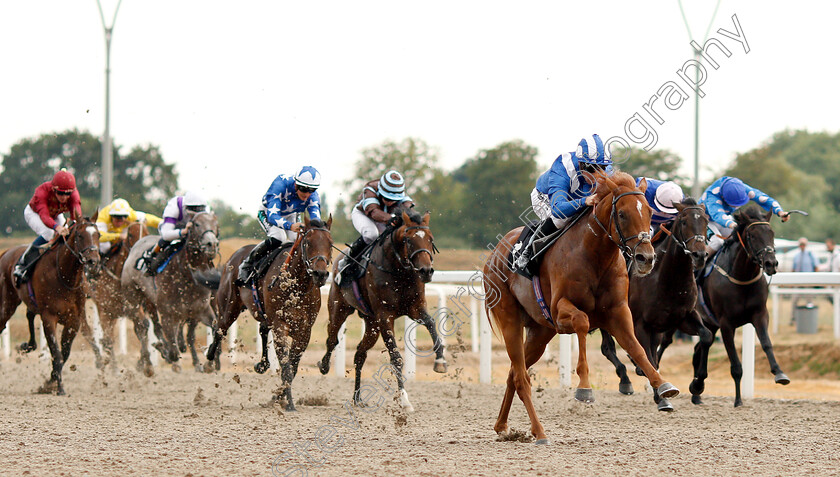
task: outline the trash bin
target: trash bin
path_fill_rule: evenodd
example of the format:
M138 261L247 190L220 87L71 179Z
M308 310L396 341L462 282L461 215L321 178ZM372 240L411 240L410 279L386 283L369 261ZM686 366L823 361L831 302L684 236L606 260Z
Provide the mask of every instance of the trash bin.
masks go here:
M797 306L794 312L797 333L804 334L813 334L817 333L818 313L818 308L813 304L810 304L802 306Z

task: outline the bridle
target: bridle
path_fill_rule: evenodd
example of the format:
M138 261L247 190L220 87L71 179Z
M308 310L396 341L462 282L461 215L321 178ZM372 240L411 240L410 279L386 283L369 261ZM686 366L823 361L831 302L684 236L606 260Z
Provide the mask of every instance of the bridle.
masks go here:
M185 240L187 250L192 254L198 255L213 251L214 258L219 253L216 246L210 245L211 249L207 249L208 246L203 245L202 242L205 235L212 234L219 241L219 236L218 223L215 229L208 228L197 235L194 234L196 219L203 214L211 215L207 212L203 211L197 213L190 219L189 223L193 224L189 230Z
M676 230L671 232L662 227L662 230L666 232L682 250L684 254L689 255L692 253L688 246L692 241L702 241L702 243L707 244L708 243L708 239L705 234L697 234L687 239L680 239L677 235ZM696 210L705 215L704 207L698 206L686 206L679 215L672 228L676 229L677 224L683 220L684 212L690 210Z
M399 264L405 270L413 269L416 273L421 270L413 265L413 258L420 253L428 253L432 264L434 260L434 253L438 252L433 240L431 240L432 250L425 248L418 248L409 254L408 243L409 238L407 232L414 230L430 230L429 226L419 225L406 225L401 242L405 254L401 255L397 250L397 245L395 237L398 229L391 233L391 241L393 250Z
M324 261L328 270L331 263L331 258L320 254L313 257L310 257L308 253L309 245L309 241L305 239L309 233L313 231L323 231L331 235L330 230L324 227L311 227L306 229L300 234L301 240L301 257L307 272L310 276L315 274L313 267L314 264L319 261Z
M98 247L95 245L91 245L79 251L73 248L68 242L66 236L61 236L62 240L60 245L64 245L74 258L78 262L85 268L96 263L92 260L87 260L83 255L90 250L96 250L98 253ZM56 252L56 271L59 283L69 290L78 290L84 283L83 279L79 281L78 285L70 285L67 279L62 275L59 263L59 254ZM74 230L67 235L72 235L74 245L79 235L77 231ZM69 228L74 229L83 226L84 222L77 221ZM91 227L95 227L94 223L87 222Z
M649 233L644 231L639 233L637 236L627 238L622 231L618 220L616 204L621 198L631 195L644 195L642 191L635 190L626 192L613 197L611 208L610 218L607 227L599 220L595 209L593 209L593 216L596 222L601 228L625 255L632 258L636 255L637 248L642 244L651 244L651 237ZM612 235L611 228L614 221L619 240L617 241ZM638 241L632 248L627 244L631 240L636 240Z
M742 238L741 231L735 231L740 244L744 249L751 261L762 269L764 268L765 256L769 253L775 253L775 248L771 245L767 245L756 252L752 244L751 235L747 234L747 232L752 226L759 225L765 225L772 228L770 222L764 221L753 222L745 226L743 230L744 234Z

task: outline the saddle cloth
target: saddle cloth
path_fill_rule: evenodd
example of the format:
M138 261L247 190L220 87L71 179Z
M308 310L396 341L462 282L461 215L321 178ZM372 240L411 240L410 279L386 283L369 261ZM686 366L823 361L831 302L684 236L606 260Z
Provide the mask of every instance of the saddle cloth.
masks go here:
M545 236L534 240L535 253L530 261L524 270L517 270L514 265L516 259L528 243L529 239L539 227L540 221L533 220L526 225L518 238L514 243L507 256L507 264L510 269L531 280L534 275L538 274L542 257L547 249L553 244L584 216L586 215L591 208L585 207L564 224L563 228Z

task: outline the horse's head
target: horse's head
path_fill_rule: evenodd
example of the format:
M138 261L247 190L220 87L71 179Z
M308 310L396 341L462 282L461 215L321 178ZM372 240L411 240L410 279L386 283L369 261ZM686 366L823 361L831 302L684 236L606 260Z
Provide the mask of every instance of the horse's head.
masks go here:
M778 265L774 244L774 234L770 222L772 211L764 214L756 207L750 207L736 211L733 215L736 225L735 235L751 260L769 275L774 275L777 271Z
M85 217L72 223L68 229L69 233L65 241L71 252L83 266L85 275L89 278L96 278L100 271L99 239L100 235L97 227L90 217ZM98 209L93 213L93 217L97 217Z
M333 243L331 233L332 216L330 215L326 222L316 219L311 221L307 214L304 219L304 226L301 232L301 253L307 272L312 278L316 286L320 287L324 285L329 275L329 268L332 258L332 249Z
M393 239L402 246L395 247L401 266L405 269L412 269L418 273L422 282L427 283L431 281L434 272L433 265L433 254L436 250L433 236L429 227L430 216L429 212L422 216L414 210L402 211L402 224L393 232Z
M127 250L131 248L139 239L150 234L144 222L132 222L125 229L126 233L126 237L124 240L124 248Z
M214 213L208 212L198 212L190 218L191 226L188 233L187 240L187 249L191 254L198 255L202 255L209 260L213 261L218 253L219 245L219 230L218 221Z
M691 256L694 270L698 270L704 266L707 255L706 248L707 239L706 232L708 225L708 218L704 204L698 205L694 198L687 197L679 203L673 203L677 211L677 216L671 229L671 236L678 245L682 248L683 252Z
M644 193L647 187L647 182L643 179L637 189L634 179L628 174L616 171L609 177L603 174L596 177L597 187L596 192L599 202L595 211L596 217L608 212L610 225L606 228L611 239L635 265L640 276L645 276L652 271L655 260L655 254L650 237L650 223L652 211L645 198Z

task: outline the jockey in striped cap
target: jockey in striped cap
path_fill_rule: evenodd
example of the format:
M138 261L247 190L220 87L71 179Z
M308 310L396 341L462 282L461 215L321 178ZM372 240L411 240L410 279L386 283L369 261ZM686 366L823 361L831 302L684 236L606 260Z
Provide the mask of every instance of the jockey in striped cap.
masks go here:
M575 151L562 154L556 158L550 169L541 175L537 180L535 188L531 191L531 201L534 212L542 222L539 227L532 235L529 242L516 260L515 268L520 271L525 269L534 255L533 242L536 237L544 237L562 228L568 219L587 206L594 206L597 202L595 191L595 174L599 172L612 172L612 162L609 152L598 134L594 134L581 139Z
M405 192L406 188L405 180L401 173L395 170L390 170L384 174L377 180L375 179L366 183L351 214L351 220L355 228L361 235L350 247L349 256L354 259L385 230L386 224L391 223L395 218L393 212L397 207L410 208L415 206L412 200ZM348 260L343 257L337 266L344 276L355 276L361 271L354 268L348 272L344 269L355 264L355 260Z

